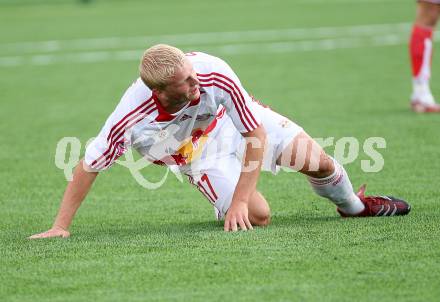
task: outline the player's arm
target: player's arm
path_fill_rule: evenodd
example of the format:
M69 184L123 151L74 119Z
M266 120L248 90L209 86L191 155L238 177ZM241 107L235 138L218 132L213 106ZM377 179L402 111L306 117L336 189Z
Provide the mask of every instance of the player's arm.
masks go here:
M82 159L75 169L74 172L72 181L68 184L66 189L56 218L51 228L45 232L30 236L29 239L47 238L56 237L61 237L65 238L70 236L68 229L73 219L76 212L89 191L99 172L89 172L89 170Z
M237 231L239 226L242 230L253 229L248 217L248 205L251 195L255 192L261 168L266 138L266 133L263 126L261 125L252 131L242 134L246 139L246 149L242 169L232 200L230 207L225 217L224 230L227 231Z
M130 136L127 125L131 125L145 117L141 113L152 104L151 90L150 92L139 78L125 92L118 105L113 112L107 119L99 134L87 145L84 158L79 163L75 169L72 180L67 186L56 218L51 229L45 232L31 236L30 239L56 237L68 237L70 234L68 230L76 212L89 191L93 183L99 172L110 168L121 155L131 146L130 141Z
M227 212L225 219L224 231L236 231L239 227L244 230L253 228L248 218L248 205L250 197L255 191L261 167L266 137L266 133L261 123L261 118L254 102L242 85L238 77L228 64L219 58L210 57L213 63L213 70L208 77L209 81L213 83L215 96L219 103L224 106L235 127L248 141L245 152L241 175L236 186L230 207ZM206 78L204 82L208 82Z

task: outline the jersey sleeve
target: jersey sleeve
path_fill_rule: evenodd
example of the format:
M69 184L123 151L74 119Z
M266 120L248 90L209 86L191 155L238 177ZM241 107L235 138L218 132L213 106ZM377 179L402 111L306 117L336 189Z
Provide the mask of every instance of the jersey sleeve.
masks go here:
M256 108L257 105L252 98L243 87L238 77L228 64L219 58L216 58L214 66L214 72L210 73L207 78L209 79L207 83L214 86L221 96L219 99L220 104L225 107L228 114L239 132L244 133L255 130L261 123L261 118ZM206 78L201 77L203 82Z
M118 105L113 112L108 118L98 135L87 145L85 153L85 162L92 170L99 171L107 169L121 156L131 147L130 128L144 117L145 112L152 106L153 102L151 97L147 98L139 95L139 89L135 89L132 85L126 92ZM146 100L142 102L138 101L140 99Z
M86 164L93 170L100 171L108 168L121 156L125 153L129 144L128 143L124 135L119 132L117 113L115 110L108 118L98 135L87 145L84 159Z

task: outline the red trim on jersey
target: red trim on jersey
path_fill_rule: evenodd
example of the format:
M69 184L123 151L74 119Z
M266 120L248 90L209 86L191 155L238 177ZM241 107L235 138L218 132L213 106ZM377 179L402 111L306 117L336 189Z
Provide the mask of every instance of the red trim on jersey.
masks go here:
M158 99L156 94L154 92L152 96L157 108L159 114L158 115L155 120L155 121L162 122L171 121L175 119L176 117L165 110L162 105Z
M209 124L205 130L198 135L193 134L192 141L193 144L197 143L201 136L205 136L212 132L215 128L217 126L218 120L219 120L224 117L226 110L227 109L223 108L216 114L216 116L213 121ZM161 165L183 165L187 164L186 159L180 154L173 154L166 156L162 159L153 161L154 164Z
M153 93L153 99L157 107L159 114L156 118L155 120L159 122L166 122L174 120L177 116L170 113L165 110L157 97L157 95ZM200 102L200 96L198 99L191 101L187 108L198 105ZM203 93L201 92L200 92L201 94Z
M128 119L123 123L122 123L117 131L113 133L109 140L106 141L110 144L109 145L105 152L103 152L101 156L92 163L92 166L98 163L104 158L106 158L108 153L111 151L112 145L116 141L124 134L126 129L132 125L133 125L133 120L136 120L136 122L141 119L155 110L154 105L154 103L151 103L145 108L136 113L131 115L129 119ZM153 108L153 110L147 111L151 108ZM146 111L149 112L145 113Z
M152 97L151 97L146 101L144 102L126 115L117 123L112 127L107 138L107 142L111 141L114 135L121 131L130 120L131 118L136 117L139 112L144 112L150 108L152 103L151 104ZM95 165L103 157L110 151L108 150L102 154L99 158L92 162L91 166Z
M124 132L127 127L127 125L134 119L136 119L141 115L150 109L154 107L154 103L152 102L150 102L146 107L141 110L137 112L128 119L118 127L118 128L110 137L110 134L107 138L107 141L114 141L116 136L119 136L121 130L124 129ZM150 110L148 114L151 113L151 110Z
M96 165L100 163L105 158L107 163L108 159L108 155L111 151L116 145L118 139L125 133L126 129L130 127L137 122L155 110L154 102L151 102L152 98L151 96L150 98L135 109L126 115L116 124L112 128L107 138L109 145L105 152L104 151L99 158L92 162L91 166L95 168L97 167ZM133 124L133 120L135 121Z
M214 72L213 72L209 74L197 74L201 76L201 77L212 76L212 75L220 77L226 80L234 86L234 90L238 92L240 96L239 101L240 99L243 107L247 112L257 127L258 127L258 124L254 118L248 107L246 106L244 97L243 96L241 89L238 86L233 80L226 76L222 74Z
M118 123L113 126L107 137L107 140L110 140L110 138L116 130L119 131L119 130L115 129L129 117L134 113L138 111L150 102L153 98L153 96L151 96L148 100L144 102L126 115L125 115L123 119L121 119Z
M233 91L229 90L225 87L215 82L212 83L200 84L201 87L209 87L214 86L219 88L223 90L229 94L237 110L238 115L242 124L246 129L247 133L248 132L252 131L257 128L259 124L257 122L256 126L251 123L246 123L244 119L243 120L244 116L242 113L240 109L240 107L238 107L236 98L234 97L235 93Z
M245 100L241 91L234 81L224 75L214 72L207 74L197 74L200 78L198 79L202 82L216 81L228 87L231 91L228 91L222 87L216 86L224 90L229 93L233 101L242 122L246 129L249 131L252 131L248 129L255 129L259 125L249 109L246 105ZM247 126L243 121L243 117L247 122ZM201 84L202 87L207 87L203 84ZM206 79L202 77L210 77ZM235 97L234 99L233 94Z
M115 152L119 149L118 148L117 146L123 144L124 140L123 136L125 133L126 129L130 128L131 127L137 123L156 110L156 109L153 105L144 110L151 109L147 112L140 112L135 118L131 119L130 120L131 123L127 124L121 132L116 136L113 139L110 143L108 148L109 152L112 149L110 156L106 156L106 160L105 163L104 168L108 166L115 160L122 155ZM122 140L119 139L122 137Z
M119 150L118 145L123 145L124 141L123 140L119 141L117 141L123 134L123 132L116 137L115 138L116 142L112 142L113 150L110 155L110 157L106 156L107 160L105 162L104 168L108 166L123 154L123 153L116 152ZM227 109L223 108L217 113L216 117L208 126L203 132L202 135L207 135L215 128L217 124L217 120L221 119L223 117L226 110ZM175 156L177 155L170 155L172 156L175 163L179 164L179 165L187 163L180 158L176 158ZM128 128L135 124L143 118L144 116L142 116L139 118L129 125L128 124L126 128ZM158 108L153 108L153 109L146 113L145 116L146 116Z
M200 84L201 87L209 87L214 86L219 88L223 90L229 94L235 105L236 101L231 91L230 91L224 87L214 82L215 83ZM249 132L253 130L253 129L248 126L243 119L242 113L238 110L237 109L238 115L242 124L246 129ZM235 106L237 107L236 104Z
M221 79L215 78L211 78L213 79L200 79L200 81L204 81L204 82L212 80L216 80L217 82L221 83L231 89L232 93L235 95L236 99L241 107L240 107L236 109L242 108L241 109L243 115L246 119L249 125L253 128L254 128L256 124L258 127L258 124L253 117L251 113L247 107L244 99L241 95L241 99L237 92L237 90L225 81ZM254 125L252 122L246 114L245 110L246 110L252 119L254 123ZM236 103L235 106L237 107Z

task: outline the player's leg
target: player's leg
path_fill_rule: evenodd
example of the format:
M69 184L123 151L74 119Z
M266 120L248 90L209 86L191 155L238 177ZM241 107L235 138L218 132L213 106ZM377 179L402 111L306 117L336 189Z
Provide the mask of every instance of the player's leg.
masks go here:
M381 216L404 215L410 212L410 207L406 202L392 197L370 196L364 196L364 187L356 195L353 191L352 185L345 169L334 159L326 154L324 150L300 127L293 122L277 113L267 108L260 107L263 124L267 132L268 137L267 141L268 143L267 150L271 150L274 152L266 152L263 167L267 166L267 162L274 162L270 169L275 172L278 171L273 166L282 166L299 171L307 176L310 183L313 189L317 194L330 200L337 206L339 213L343 216Z
M195 186L210 203L214 206L216 218L219 220L223 219L230 206L232 199L241 171L241 161L234 153L227 156L223 156L214 160L203 160L192 165L183 171L188 177L190 183ZM253 226L264 226L270 223L270 209L268 203L259 191L254 191L249 201L248 210L248 216L250 221Z
M263 169L268 170L269 162L273 172L277 173L276 167L280 166L289 168L307 175L310 183L316 193L331 200L345 213L352 215L358 214L364 210L364 206L354 192L352 186L345 169L332 158L328 156L322 148L299 126L287 118L268 108L261 106L257 106L255 110L259 110L262 121L267 133L267 143L263 165Z
M339 210L348 215L355 215L361 213L365 208L358 196L354 193L352 185L345 169L335 160L326 154L324 150L305 132L300 132L293 140L283 151L277 160L278 165L296 170L308 176L308 179L313 189L317 194L330 200L337 206Z
M343 167L325 153L323 149L299 126L290 120L267 107L257 106L255 110L259 110L262 121L267 133L267 143L263 165L263 169L268 170L269 166L275 174L279 169L275 168L280 166L289 168L307 175L310 182L313 188L316 193L331 200L345 213L352 215L358 214L364 210L364 206L354 192L350 181Z
M411 106L414 111L419 112L440 112L440 106L435 101L430 89L429 83L431 74L431 64L433 49L433 35L440 13L440 1L436 0L426 0L422 1L418 1L416 17L414 25L411 34L409 45L410 58L412 67L413 85L413 91L411 97Z
M290 145L283 151L279 159L279 164L299 171L308 176L308 179L314 191L319 195L328 199L334 203L337 207L338 212L344 217L356 216L360 217L371 216L382 216L405 215L409 213L411 206L404 201L390 196L364 196L365 186L356 194L353 192L353 188L346 171L336 160L327 155L321 147L309 136L304 131L294 138ZM298 164L298 159L304 159L300 166Z
M248 209L248 216L250 221L253 226L267 226L270 222L270 208L266 200L262 194L258 191L254 191L249 202Z
M440 1L438 0L419 0L417 4L417 8L416 15L415 24L420 26L433 28L435 27L438 20L438 6L440 5Z

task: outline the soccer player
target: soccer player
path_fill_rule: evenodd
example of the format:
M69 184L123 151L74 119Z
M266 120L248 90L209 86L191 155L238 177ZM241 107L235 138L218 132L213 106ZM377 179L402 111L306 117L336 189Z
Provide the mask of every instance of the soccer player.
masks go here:
M429 82L431 74L431 64L433 44L433 32L440 14L440 0L419 0L417 4L417 10L415 23L413 27L409 45L410 57L412 65L413 85L413 92L411 98L411 108L416 112L425 113L440 113L440 105L436 103L430 89Z
M320 146L299 126L285 117L260 104L247 93L229 65L219 58L200 52L186 53L170 45L158 44L146 50L140 64L140 76L125 93L117 107L106 122L98 136L86 149L85 157L75 169L73 179L68 185L52 228L45 232L31 236L30 238L66 237L70 235L68 229L76 212L99 172L108 168L130 147L140 153L142 157L156 163L171 166L188 176L189 182L198 188L214 207L218 219L224 219L224 231L251 230L255 225L264 226L270 222L270 209L264 197L256 188L261 168L275 172L281 166L298 170L307 176L314 192L334 202L341 216L352 217L406 215L411 209L406 202L390 197L364 196L365 187L355 194L347 174L342 165L326 154Z

